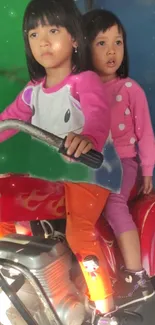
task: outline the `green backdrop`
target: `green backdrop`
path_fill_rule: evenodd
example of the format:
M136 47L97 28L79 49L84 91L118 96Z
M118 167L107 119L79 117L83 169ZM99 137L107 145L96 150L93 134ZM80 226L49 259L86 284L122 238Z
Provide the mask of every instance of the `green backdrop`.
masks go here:
M57 152L39 142L34 141L27 135L20 133L12 138L0 144L0 174L11 172L16 173L28 173L42 178L55 179L87 180L89 177L89 172L88 168L78 164L65 163ZM0 31L1 29L0 38L0 112L15 99L16 96L24 86L28 80L27 68L26 67L24 49L24 45L22 37L22 24L23 14L28 1L24 0L21 1L17 0L10 1L2 0L0 2Z

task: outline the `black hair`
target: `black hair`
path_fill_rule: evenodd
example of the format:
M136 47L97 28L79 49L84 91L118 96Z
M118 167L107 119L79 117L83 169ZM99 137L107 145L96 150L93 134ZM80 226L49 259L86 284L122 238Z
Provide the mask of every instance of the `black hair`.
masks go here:
M38 80L45 76L46 74L45 70L34 58L31 51L28 38L28 32L32 29L36 28L40 21L43 26L48 22L51 25L61 26L66 28L78 45L77 54L73 50L72 59L72 73L78 73L86 70L86 49L82 25L82 16L80 12L75 4L73 0L31 0L27 7L25 11L23 22L23 33L24 39L27 64L30 77L31 80L34 81Z
M100 31L104 32L111 27L117 25L120 33L121 32L122 33L124 45L124 57L121 65L117 71L117 75L121 78L126 78L128 75L128 64L129 66L128 57L127 44L126 37L126 33L124 28L121 22L118 17L111 12L106 10L98 9L89 12L83 15L83 20L85 31L85 35L87 39L88 47L88 48L90 52L90 47L92 43ZM88 56L89 60L89 69L93 69L94 68L92 62L90 53Z

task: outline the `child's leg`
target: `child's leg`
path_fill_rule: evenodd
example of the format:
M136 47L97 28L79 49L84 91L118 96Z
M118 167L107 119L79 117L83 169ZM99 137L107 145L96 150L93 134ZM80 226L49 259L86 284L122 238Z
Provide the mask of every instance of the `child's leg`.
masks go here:
M140 243L139 236L137 229L133 230L127 231L123 233L117 237L117 241L123 257L125 266L128 270L135 271L135 272L140 271L142 270L141 255ZM132 259L131 257L132 255Z
M122 186L120 194L110 194L105 210L105 216L107 220L111 226L117 238L118 243L123 257L126 270L124 272L124 279L127 283L126 287L118 287L117 295L120 296L120 302L123 306L134 302L138 300L144 300L144 290L146 293L145 298L152 294L152 287L150 287L150 283L148 278L146 274L142 268L141 258L140 243L138 232L135 224L129 211L127 203L129 198L130 193L133 187L136 180L137 170L137 163L132 159L122 159L123 175L123 179Z
M102 313L106 313L114 309L112 294L113 294L112 288L103 253L95 231L95 225L102 211L109 194L109 191L95 185L79 183L80 184L65 183L65 190L66 206L67 216L67 225L66 234L68 242L72 250L78 259L87 284L89 290L90 300L94 301L98 310Z
M139 238L136 226L129 211L127 204L131 191L135 183L137 175L137 163L132 159L122 159L123 177L121 190L120 194L115 194L111 193L108 199L105 210L105 217L112 228L114 232L118 242L124 261L126 268L133 271L138 271L142 269L141 261L140 246Z

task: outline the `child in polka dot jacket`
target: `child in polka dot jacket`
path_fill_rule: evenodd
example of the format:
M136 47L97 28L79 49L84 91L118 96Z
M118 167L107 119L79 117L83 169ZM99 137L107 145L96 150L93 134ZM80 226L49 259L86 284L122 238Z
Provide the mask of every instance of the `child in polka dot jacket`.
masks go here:
M108 200L105 211L105 216L112 228L116 236L124 261L125 266L120 272L120 276L118 281L114 287L114 292L117 304L122 307L144 300L153 296L154 291L148 276L142 267L139 238L136 226L129 211L127 203L131 191L136 181L138 165L136 158L137 154L140 158L143 178L143 194L149 194L152 189L152 178L155 161L155 141L146 97L141 87L134 81L128 77L128 60L126 44L126 33L119 19L111 12L104 10L94 10L84 15L84 21L88 43L88 48L91 53L90 57L90 67L96 71L100 76L103 82L104 89L107 93L107 97L111 111L111 133L115 147L122 163L123 173L122 185L120 194L111 194Z

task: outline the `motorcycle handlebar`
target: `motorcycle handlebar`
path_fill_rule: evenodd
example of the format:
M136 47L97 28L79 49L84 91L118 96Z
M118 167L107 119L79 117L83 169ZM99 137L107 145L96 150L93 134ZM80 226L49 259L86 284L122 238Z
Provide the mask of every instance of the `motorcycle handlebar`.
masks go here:
M24 132L37 139L49 145L49 146L53 146L59 149L59 153L71 158L76 161L80 162L92 168L96 169L100 168L103 162L103 156L101 153L94 150L90 150L87 154L81 154L80 158L75 158L74 155L70 156L67 155L67 149L64 144L65 144L66 139L67 138L63 139L55 135L44 130L29 123L24 122L20 120L10 119L9 120L5 120L0 122L0 132L3 132L7 130L12 129Z

